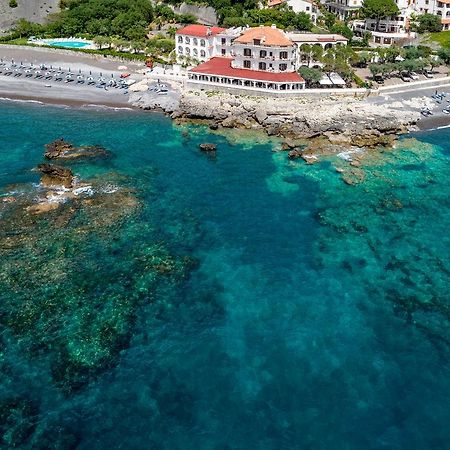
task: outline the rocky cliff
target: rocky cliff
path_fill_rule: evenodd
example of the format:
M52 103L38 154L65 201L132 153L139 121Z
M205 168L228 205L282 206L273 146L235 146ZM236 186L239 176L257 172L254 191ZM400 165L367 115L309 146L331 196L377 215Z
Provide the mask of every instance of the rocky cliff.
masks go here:
M9 0L0 0L0 33L5 31L12 27L17 20L22 18L32 22L43 23L49 14L55 13L59 12L59 0L17 0L18 7L12 9L9 5Z

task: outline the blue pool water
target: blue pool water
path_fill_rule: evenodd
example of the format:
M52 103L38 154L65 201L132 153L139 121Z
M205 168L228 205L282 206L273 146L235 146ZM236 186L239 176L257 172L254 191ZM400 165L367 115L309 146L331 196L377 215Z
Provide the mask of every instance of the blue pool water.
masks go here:
M81 180L98 180L118 187L129 194L118 202L91 203L31 220L25 215L7 216L3 206L0 227L0 448L117 449L238 449L253 450L306 449L413 449L450 449L450 352L449 303L450 255L449 129L434 131L404 138L396 150L373 159L366 167L364 184L346 186L330 162L311 166L287 160L285 152L273 152L280 145L258 136L232 132L227 138L200 127L179 127L159 114L82 110L1 103L0 189L2 194L33 191L39 175L30 169L43 161L44 144L62 136L77 145L101 145L113 152L113 159L70 164ZM215 159L201 153L197 146L206 141L219 145ZM130 196L140 204L137 209L129 208Z
M48 44L46 45L55 46L69 48L83 48L88 46L92 44L90 42L80 41L50 41L46 43Z

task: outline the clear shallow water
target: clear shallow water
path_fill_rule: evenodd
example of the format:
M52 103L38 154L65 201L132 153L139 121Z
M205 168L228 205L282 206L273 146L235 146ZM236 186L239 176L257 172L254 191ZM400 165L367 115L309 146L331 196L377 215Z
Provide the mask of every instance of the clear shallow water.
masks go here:
M49 235L33 251L2 256L2 271L11 275L13 266L24 262L22 271L2 280L0 319L2 330L0 417L3 447L44 448L51 441L54 448L257 449L450 449L449 321L449 129L416 135L418 141L404 140L398 151L377 159L367 168L365 184L347 187L329 162L314 166L287 162L285 153L273 153L274 144L252 140L231 143L200 128L176 128L165 116L108 111L80 111L6 103L2 105L0 185L37 182L38 176L29 169L42 161L43 145L61 136L76 144L101 144L114 153L112 161L74 164L73 169L82 178L101 176L134 188L143 208L100 235L93 229L85 236L75 232L84 220L69 224L54 243ZM100 360L88 352L98 333L89 324L108 320L111 311L97 304L99 298L109 307L133 316L126 340ZM21 327L10 320L13 309L49 298L69 302L57 332L44 319L53 309L42 309L44 317ZM156 285L149 281L146 255L158 245L176 261L191 260L184 276L162 277ZM55 364L63 350L103 365L96 374L89 373L80 385L73 384L73 373L61 374L61 365ZM199 153L198 144L207 141L219 144L216 160ZM96 319L85 318L94 302ZM28 351L31 341L42 342L35 351ZM35 280L27 268L39 272ZM45 236L45 222L39 232Z

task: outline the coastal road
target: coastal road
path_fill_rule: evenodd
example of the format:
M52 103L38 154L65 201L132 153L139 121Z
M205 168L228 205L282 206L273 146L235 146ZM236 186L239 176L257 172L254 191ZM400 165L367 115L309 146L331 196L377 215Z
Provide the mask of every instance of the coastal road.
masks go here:
M392 108L401 110L406 109L420 111L422 107L429 107L432 111L434 115L426 117L422 116L418 124L420 129L427 129L450 126L450 115L445 114L441 111L450 104L447 100L450 100L450 84L446 85L436 86L404 91L388 93L368 98L367 101L371 103L392 103ZM436 89L439 93L444 92L448 94L440 104L430 97L436 92Z

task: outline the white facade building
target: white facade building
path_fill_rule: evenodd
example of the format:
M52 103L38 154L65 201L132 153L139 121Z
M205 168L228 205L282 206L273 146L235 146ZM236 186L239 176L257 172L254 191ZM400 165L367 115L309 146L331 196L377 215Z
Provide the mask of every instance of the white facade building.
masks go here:
M269 0L268 7L274 7L282 4L286 4L291 7L294 12L297 13L303 12L309 16L310 16L312 22L316 25L317 18L320 14L319 10L312 0Z
M327 9L331 12L336 14L340 20L347 20L351 18L362 6L363 0L332 0L330 1L326 1L325 5Z
M251 28L245 31L233 41L232 55L234 59L232 63L232 67L238 69L245 69L266 71L275 73L296 71L296 46L283 32L274 27L265 27Z
M305 89L305 82L297 72L298 67L303 64L299 57L301 44L319 45L325 50L335 45L346 45L347 39L342 36L306 33L286 34L274 25L251 28L235 28L227 29L197 25L190 25L176 32L176 54L180 62L197 60L201 64L188 71L187 85L194 88L232 90L236 92L249 91L256 93L271 93L275 95L284 95Z

